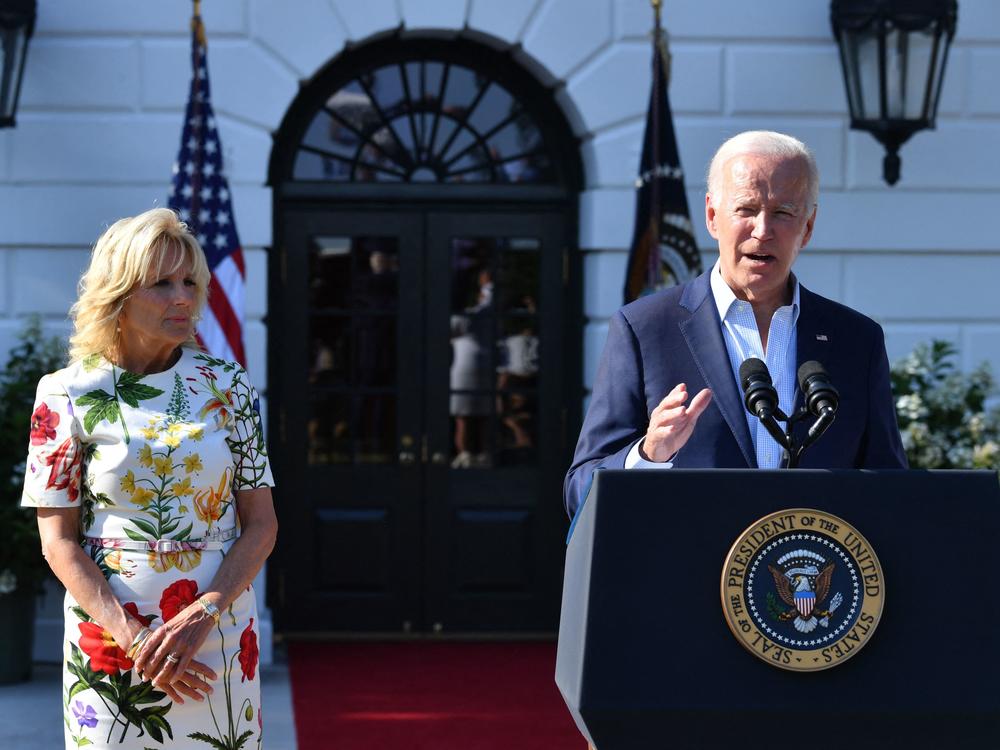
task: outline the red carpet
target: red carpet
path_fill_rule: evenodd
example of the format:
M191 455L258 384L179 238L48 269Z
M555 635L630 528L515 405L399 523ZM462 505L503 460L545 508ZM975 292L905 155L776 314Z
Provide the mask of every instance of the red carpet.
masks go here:
M585 750L587 744L577 730L554 683L555 644L549 643L294 643L289 645L289 661L299 750Z

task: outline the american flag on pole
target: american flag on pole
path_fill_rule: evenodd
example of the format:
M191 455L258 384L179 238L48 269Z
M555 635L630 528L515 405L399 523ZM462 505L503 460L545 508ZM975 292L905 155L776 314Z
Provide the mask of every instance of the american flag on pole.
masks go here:
M168 204L190 228L205 252L211 273L208 304L198 325L198 340L211 355L245 364L242 329L244 309L245 266L241 245L234 222L230 189L224 174L221 145L216 120L210 101L205 29L197 9L192 19L192 76L178 159L174 164Z

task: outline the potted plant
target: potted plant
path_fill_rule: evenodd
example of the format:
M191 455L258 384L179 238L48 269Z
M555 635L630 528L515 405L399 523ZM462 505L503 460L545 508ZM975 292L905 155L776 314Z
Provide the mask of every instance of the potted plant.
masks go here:
M896 411L905 451L911 468L936 469L1000 469L1000 408L987 406L987 401L995 392L995 381L986 363L967 374L960 373L952 362L958 351L947 341L935 340L929 345L921 344L908 356L894 365L891 374L892 387L896 400Z
M19 507L23 483L30 422L37 382L45 374L61 367L64 361L65 345L56 337L44 337L38 317L29 320L0 375L0 528L5 539L0 546L0 683L21 681L30 678L36 598L49 571L42 556L35 511Z

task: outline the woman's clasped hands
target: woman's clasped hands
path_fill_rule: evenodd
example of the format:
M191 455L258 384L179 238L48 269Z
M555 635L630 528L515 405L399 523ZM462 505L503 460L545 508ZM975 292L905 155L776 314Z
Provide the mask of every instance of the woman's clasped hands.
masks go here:
M193 602L167 622L143 636L139 630L134 637L142 642L132 644L134 669L143 681L148 681L164 692L175 702L183 704L185 696L197 701L204 701L204 696L212 693L214 688L208 683L218 678L216 672L202 662L193 658L200 648L214 624L213 620L198 602Z

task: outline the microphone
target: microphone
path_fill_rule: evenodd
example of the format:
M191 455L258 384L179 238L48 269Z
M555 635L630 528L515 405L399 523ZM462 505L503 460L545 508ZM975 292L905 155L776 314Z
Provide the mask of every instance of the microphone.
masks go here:
M809 412L818 418L809 429L806 437L799 449L799 454L814 443L828 428L834 420L839 404L839 393L831 383L829 376L822 364L814 359L801 364L797 372L799 388L803 395L805 407Z
M777 422L776 417L784 421L788 419L778 408L779 398L765 363L757 358L749 358L741 364L739 372L739 382L744 394L744 403L749 412L757 417L778 444L790 454L792 446L788 437L781 429Z
M798 382L800 390L803 394L806 408L815 416L822 416L826 410L836 412L839 404L839 393L832 385L828 374L822 364L813 359L802 364L798 370Z
M749 412L763 421L775 414L778 407L779 399L766 365L762 360L754 357L745 360L741 365L739 371L739 377L741 388L744 393L744 403Z

